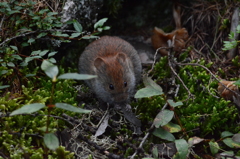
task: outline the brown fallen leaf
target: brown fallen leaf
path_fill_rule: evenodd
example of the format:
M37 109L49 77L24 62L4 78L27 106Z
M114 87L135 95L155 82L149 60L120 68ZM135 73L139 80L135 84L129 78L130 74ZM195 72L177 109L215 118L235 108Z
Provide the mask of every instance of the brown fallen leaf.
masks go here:
M233 84L237 81L227 81L221 80L220 82L222 83L218 83L218 91L221 97L222 97L226 100L231 100L232 102L235 96L236 99L236 96L234 92L230 91L231 90L232 90L238 93L239 93L239 91L238 86L237 86ZM221 84L223 84L228 88L226 88ZM228 90L229 88L230 90Z

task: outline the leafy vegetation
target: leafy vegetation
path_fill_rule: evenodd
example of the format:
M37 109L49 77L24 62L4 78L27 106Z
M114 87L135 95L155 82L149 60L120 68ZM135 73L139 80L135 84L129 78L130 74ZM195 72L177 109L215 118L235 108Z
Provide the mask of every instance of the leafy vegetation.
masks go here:
M42 5L33 0L31 1L12 1L0 2L0 17L2 18L0 38L0 152L0 158L75 158L77 151L69 152L65 146L60 146L60 142L56 134L69 127L69 123L60 116L64 113L76 119L84 118L82 113L92 113L88 118L87 124L90 128L85 128L84 122L73 123L84 127L82 138L76 138L92 146L88 149L92 152L94 148L106 156L120 154L119 156L127 158L136 152L136 157L161 158L159 151L161 144L174 145L173 158L205 158L198 154L205 153L212 157L219 153L231 156L240 156L240 142L239 111L231 102L219 97L217 90L218 82L208 70L214 65L210 62L203 58L189 61L192 65L184 63L194 46L189 47L177 58L172 59L177 65L174 69L179 77L173 76L168 57L161 57L150 74L143 78L144 85L135 95L137 102L132 102L133 109L138 117L142 122L143 135L133 135L132 126L117 115L112 116L107 124L111 125L100 138L94 138L93 132L89 129L98 127L102 117L105 113L86 110L76 101L77 91L74 87L78 80L85 80L96 76L76 74L76 68L64 68L60 65L61 61L56 59L58 53L56 48L64 44L77 40L95 39L102 32L111 28L105 25L107 18L100 19L92 27L92 32L87 33L77 20L71 20L66 23L75 30L62 30L62 24L59 14L46 4ZM108 1L109 12L115 16L118 10L122 7L121 0ZM228 50L237 46L240 41L234 40L230 42L224 41L224 50ZM134 19L135 26L143 26L144 23L134 16L124 20ZM240 68L238 55L232 61L233 66ZM227 76L222 68L218 68L218 75ZM134 148L138 147L146 152L141 154ZM78 149L83 149L86 144L82 144ZM84 157L93 158L90 153ZM185 65L180 65L177 61L181 61ZM239 25L236 32L240 33ZM232 32L228 38L233 38ZM174 90L172 95L169 88ZM227 22L223 28L228 27ZM239 85L239 80L234 84ZM72 129L79 130L76 126ZM146 10L140 10L145 14Z
M57 131L65 128L65 122L59 120L58 116L64 112L70 115L74 116L79 113L89 113L91 111L78 108L76 100L77 92L72 86L77 83L72 79L80 80L84 80L95 77L90 75L82 75L75 73L64 73L66 70L51 63L57 63L55 57L57 53L54 49L62 43L70 42L73 39L78 40L96 38L99 33L110 28L103 25L107 20L107 18L101 19L95 24L93 33L85 34L81 25L77 20L67 22L76 30L61 30L63 24L57 12L51 11L48 6L42 6L38 3L34 1L10 1L8 2L0 2L0 7L1 27L5 32L1 32L0 51L0 80L0 90L1 94L0 101L1 127L0 136L0 142L1 156L9 158L43 158L47 156L51 158L73 158L74 153L65 150L65 147L59 146L59 141L55 134ZM42 44L44 38L47 41ZM46 77L51 77L51 81ZM63 110L71 111L69 113ZM61 75L57 76L60 71ZM41 70L39 69L41 64Z

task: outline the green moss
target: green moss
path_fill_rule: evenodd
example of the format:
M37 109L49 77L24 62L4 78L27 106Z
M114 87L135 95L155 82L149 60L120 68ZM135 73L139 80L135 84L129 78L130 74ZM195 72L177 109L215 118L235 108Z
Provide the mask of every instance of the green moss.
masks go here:
M239 132L240 128L235 125L238 121L238 112L235 106L229 104L231 103L221 98L216 98L218 95L216 91L218 86L218 82L214 80L208 72L202 67L186 65L179 68L176 71L179 75L187 87L194 96L194 99L190 99L186 102L184 102L182 106L175 108L175 111L179 118L188 136L196 135L203 138L209 135L213 135L217 138L221 138L220 137L221 132L225 131L229 131L235 133ZM162 96L156 96L149 98L139 99L138 103L133 105L138 105L137 109L140 116L141 121L152 121L163 106L166 102ZM168 80L171 76L170 70L168 68L167 61L167 57L162 57L158 63L156 63L153 73L153 79L157 79L155 81L160 84L165 92L168 91L166 86ZM176 78L176 82L181 85L180 86L179 92L174 101L183 101L188 99L189 95L185 88L183 87L181 82ZM211 67L212 63L206 64L204 60L200 59L198 63L207 67ZM190 63L196 62L195 60Z
M201 133L201 137L211 134L220 137L220 133L225 130L232 132L236 132L240 130L238 129L234 123L236 122L238 112L235 106L230 106L228 101L223 100L225 99L213 97L217 96L216 91L218 81L214 81L210 83L211 79L211 75L207 71L200 67L196 66L186 66L180 69L179 74L182 79L191 92L191 93L195 95L194 99L184 103L184 105L177 110L177 115L178 113L184 128L188 131L199 129ZM187 99L189 95L185 89L181 87L179 92L179 96L177 96L176 100L183 100ZM200 64L206 66L205 61L201 58ZM212 66L209 63L207 66L208 67ZM181 83L178 81L179 85Z
M10 156L12 158L23 158L24 156L28 156L31 158L43 158L44 153L45 153L42 149L43 143L42 139L33 134L43 135L46 130L46 125L47 117L46 115L48 112L46 108L39 110L36 115L16 115L16 116L0 118L0 126L2 135L0 135L0 149L2 149L6 156ZM31 77L33 82L28 81L26 86L22 86L22 94L14 94L8 93L3 97L0 98L0 103L1 113L5 114L12 111L17 109L25 105L33 103L41 103L48 104L50 96L52 85L51 81L46 79L45 77L39 78ZM56 89L54 98L54 102L66 103L77 106L76 97L77 93L73 86L76 83L72 80L59 80L56 84ZM55 132L64 128L66 122L50 118L50 131ZM61 116L62 113L66 113L72 116L79 115L78 113L74 113L55 108L52 112L52 116L53 115ZM62 147L60 151L57 150L55 154L53 154L54 158L60 154L65 154L67 158L72 158L73 154L66 151ZM35 89L37 85L39 88Z

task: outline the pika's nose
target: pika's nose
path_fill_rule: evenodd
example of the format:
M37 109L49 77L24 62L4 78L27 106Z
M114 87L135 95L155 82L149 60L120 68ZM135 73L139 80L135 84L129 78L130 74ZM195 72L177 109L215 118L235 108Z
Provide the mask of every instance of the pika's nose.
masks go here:
M128 93L120 93L122 94L118 94L114 95L114 101L117 103L123 103L127 102L128 98Z

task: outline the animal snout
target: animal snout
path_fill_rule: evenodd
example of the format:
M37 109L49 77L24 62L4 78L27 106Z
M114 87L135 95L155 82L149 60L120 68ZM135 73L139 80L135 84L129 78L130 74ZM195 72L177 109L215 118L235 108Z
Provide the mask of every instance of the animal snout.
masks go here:
M115 94L114 97L114 101L117 103L123 103L127 102L128 98L128 93L122 93L120 94Z

